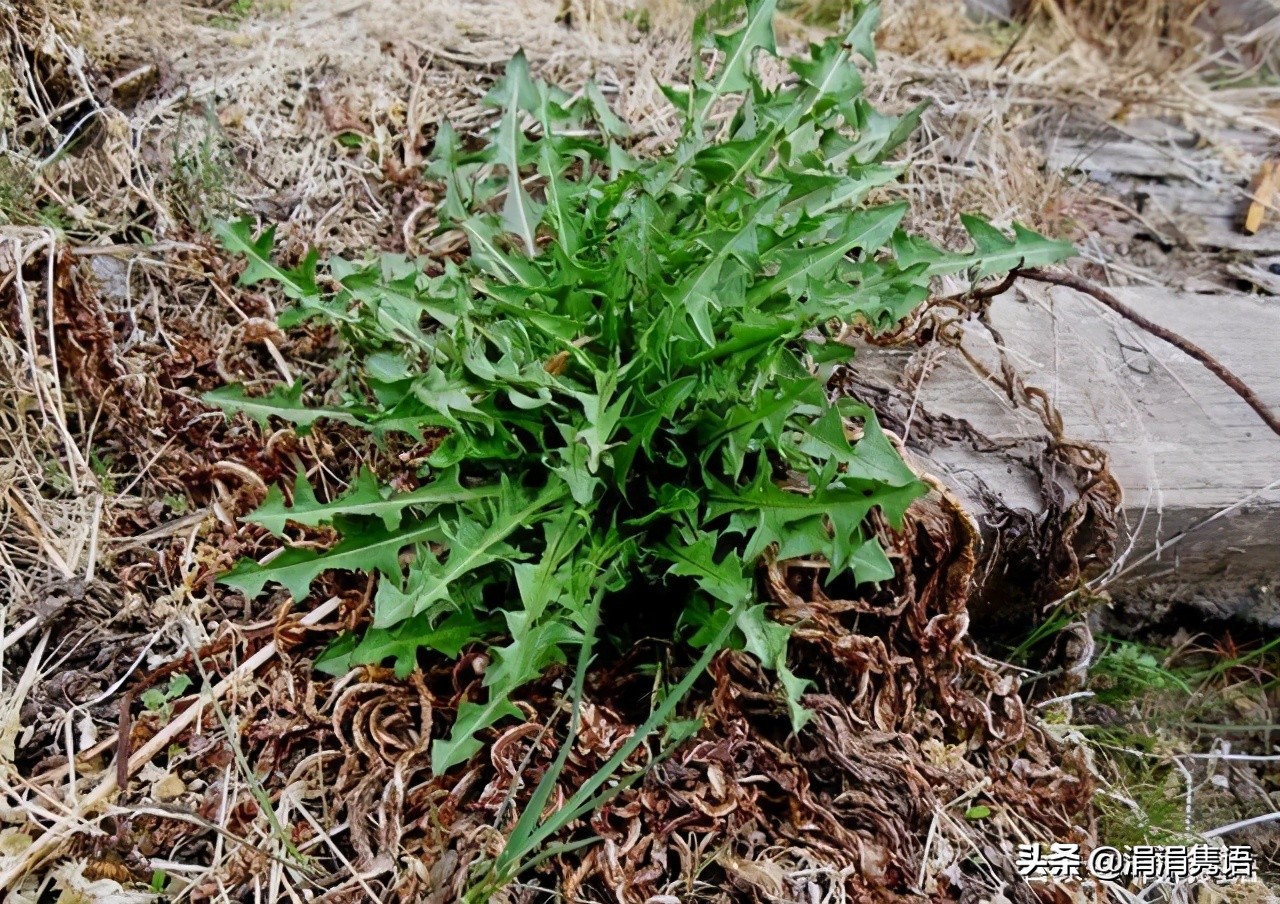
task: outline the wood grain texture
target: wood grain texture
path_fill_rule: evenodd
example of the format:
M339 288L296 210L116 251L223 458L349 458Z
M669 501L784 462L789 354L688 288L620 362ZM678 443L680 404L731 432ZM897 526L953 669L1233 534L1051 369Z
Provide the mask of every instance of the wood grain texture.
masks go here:
M1197 186L1155 184L1130 189L1128 193L1145 217L1180 243L1192 248L1246 252L1258 254L1280 254L1280 218L1272 217L1258 223L1258 228L1252 235L1243 229L1243 220L1250 203L1250 196L1245 188L1209 192Z
M1068 436L1096 443L1110 454L1114 473L1125 490L1123 551L1129 567L1125 580L1158 578L1195 588L1220 587L1224 605L1252 605L1253 586L1280 576L1280 442L1241 400L1200 365L1082 295L1066 289L1022 286L992 301L991 320L1004 339L1006 353L1028 382L1047 391L1061 412ZM1249 295L1201 295L1146 288L1121 288L1112 291L1138 312L1202 346L1248 382L1269 406L1280 409L1280 304ZM994 440L1042 436L1042 423L1029 411L1015 409L994 386L984 383L955 351L947 351L918 392L918 403L929 411L964 418ZM1034 508L1039 506L1036 479L999 457L954 444L931 449L928 459L970 499L981 498L976 488L983 483L1014 507ZM905 352L864 351L857 366L882 378L901 370ZM978 325L966 331L965 346L979 359L994 365L997 352L989 335Z
M1140 214L1160 242L1187 248L1268 254L1280 253L1280 217L1276 216L1272 199L1280 171L1268 157L1275 154L1274 135L1235 129L1219 129L1206 136L1166 121L1145 119L1122 123L1068 120L1044 140L1048 169L1066 173L1083 173ZM1229 148L1231 158L1256 159L1258 168L1252 187L1237 168L1225 165L1224 150Z

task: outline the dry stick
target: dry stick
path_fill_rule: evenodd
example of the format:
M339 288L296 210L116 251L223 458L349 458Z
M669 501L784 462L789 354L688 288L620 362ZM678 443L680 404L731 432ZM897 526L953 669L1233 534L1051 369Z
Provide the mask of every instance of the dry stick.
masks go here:
M1111 293L1073 274L1041 268L1016 270L1018 275L1029 279L1070 288L1093 298L1146 331L1175 347L1207 368L1251 407L1273 432L1280 436L1280 419L1243 380L1207 351L1183 337L1153 322L1127 306Z
M74 832L74 819L67 819L51 827L23 852L10 868L0 873L0 892L6 891L58 848L67 837ZM129 758L125 775L132 775L187 730L203 711L203 707L198 704L189 707L139 749ZM252 674L277 654L276 644L272 642L248 659L208 692L214 700L223 696L241 679ZM79 818L103 802L119 788L117 772L112 771L88 794L81 798L75 816ZM334 612L340 605L340 599L332 598L300 618L300 623L304 625L316 624Z
M34 615L29 618L13 631L0 638L0 657L11 646L38 626L42 619L40 615Z

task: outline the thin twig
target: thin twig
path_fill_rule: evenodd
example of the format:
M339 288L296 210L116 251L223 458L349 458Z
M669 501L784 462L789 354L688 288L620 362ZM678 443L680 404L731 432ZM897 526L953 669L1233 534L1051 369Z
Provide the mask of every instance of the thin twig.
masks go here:
M983 288L973 288L957 297L957 299L989 300L1003 294L1013 286L1020 272L1015 270L1006 275L999 283Z
M37 615L33 615L20 625L13 631L0 638L0 655L2 655L7 649L25 636L37 627L41 621L41 617Z
M1208 838L1217 837L1234 832L1240 829L1268 822L1280 820L1280 810L1246 819L1204 832L1203 837Z
M1017 275L1033 280L1071 288L1093 298L1144 330L1175 347L1207 368L1251 407L1273 432L1280 436L1280 419L1243 380L1207 351L1183 337L1152 321L1130 308L1109 292L1073 274L1043 268L1017 269Z
M128 786L129 774L129 764L131 753L131 713L133 702L133 691L128 691L119 699L118 716L116 771L116 783L118 788L124 788Z

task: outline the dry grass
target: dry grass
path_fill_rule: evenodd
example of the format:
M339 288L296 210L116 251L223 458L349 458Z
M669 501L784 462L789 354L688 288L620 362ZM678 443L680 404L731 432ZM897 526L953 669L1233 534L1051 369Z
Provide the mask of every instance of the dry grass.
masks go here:
M1198 21L1207 4L1200 0L1130 0L1126 2L1111 0L1032 0L1032 13L1049 21L1065 41L1083 41L1104 53L1109 60L1123 64L1130 61L1150 67L1153 61L1167 66L1196 60L1196 52L1203 39L1197 31Z
M192 395L226 380L324 373L331 363L325 335L280 335L270 297L238 289L201 229L207 217L243 210L280 225L285 249L424 251L433 236L432 193L417 175L442 117L465 131L489 115L478 101L511 52L523 46L538 74L572 89L595 77L647 149L670 143L672 124L657 83L679 80L692 7L677 0L509 0L463 3L324 0L201 7L178 1L0 4L9 65L1 74L0 219L0 569L5 587L0 625L0 888L25 901L51 886L88 899L150 900L138 887L162 869L176 898L379 898L389 889L449 889L460 865L379 859L378 840L398 842L405 811L418 813L416 844L431 844L430 810L441 798L386 804L382 791L428 793L391 763L429 732L431 716L410 684L315 683L305 661L344 619L357 618L362 587L332 586L333 598L304 619L269 607L252 611L214 586L211 578L238 555L265 552L235 524L271 480L301 464L336 486L367 450L341 434L260 436L196 405ZM873 94L888 109L932 99L908 184L916 228L955 241L960 210L1083 237L1091 256L1155 281L1171 277L1118 258L1128 235L1098 188L1046 169L1042 137L1070 116L1107 124L1164 115L1203 127L1228 123L1280 137L1280 88L1241 83L1265 71L1280 34L1274 23L1211 46L1194 37L1191 3L1038 0L1043 15L1030 31L970 24L949 0L890 3ZM751 857L676 834L667 853L685 879L650 900L845 899L849 867L815 847L751 839ZM154 712L134 704L127 789L120 791L113 759L121 693L144 677L163 690L172 661L207 685ZM936 895L972 837L959 794L939 802L937 840L919 858ZM344 757L341 778L361 801L366 822L330 824L327 783ZM1223 180L1252 173L1256 152L1223 147ZM801 7L786 28L793 43L811 33ZM1224 70L1238 77L1232 87L1210 91ZM600 731L614 730L617 714L600 713ZM1190 255L1176 267L1204 267Z

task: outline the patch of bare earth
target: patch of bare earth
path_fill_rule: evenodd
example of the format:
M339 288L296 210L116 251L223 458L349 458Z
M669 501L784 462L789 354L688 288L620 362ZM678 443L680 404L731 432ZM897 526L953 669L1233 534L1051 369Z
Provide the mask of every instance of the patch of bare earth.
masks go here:
M363 577L328 575L306 599L250 603L214 582L236 558L270 556L278 543L239 520L272 485L305 470L315 486L336 494L364 462L389 479L411 475L423 447L380 447L340 429L264 431L202 405L200 393L228 382L326 381L341 365L341 348L324 330L279 331L276 296L235 285L235 269L205 234L207 218L243 212L278 225L283 253L398 251L435 258L456 249L435 234L434 190L421 171L442 118L464 134L489 120L480 100L514 50L523 48L539 76L573 89L594 77L647 150L674 138L659 83L680 81L692 10L670 0L629 6L610 0L393 3L388 0L195 4L158 1L0 4L5 43L0 249L0 564L4 574L0 674L0 886L12 900L153 900L460 900L474 865L493 854L564 737L563 675L549 674L515 702L527 715L466 766L434 778L425 751L480 682L480 653L430 660L406 681L375 667L327 680L310 663L336 634L366 621L372 587ZM1135 900L1133 889L1025 883L1011 857L1019 842L1098 842L1097 769L1069 723L1070 703L1038 704L1077 691L1088 649L1055 650L1058 681L1023 682L1025 674L981 654L968 634L970 597L986 576L972 519L939 484L887 542L900 569L895 583L850 599L827 598L812 563L767 563L760 578L780 621L796 624L796 672L814 680L812 726L793 738L771 678L742 653L719 656L687 713L704 718L698 734L663 759L656 740L638 750L623 772L643 777L564 839L598 836L597 842L551 859L504 894L507 901L993 901ZM890 109L932 99L908 181L891 190L911 196L917 228L954 241L963 209L1078 237L1095 267L1131 279L1226 278L1218 250L1153 244L1143 218L1099 184L1048 166L1044 136L1082 113L1113 126L1155 117L1244 125L1249 134L1280 135L1275 88L1209 90L1204 53L1240 67L1275 34L1197 54L1155 18L1130 15L1114 24L1137 37L1120 51L1069 25L1089 17L1052 3L1030 31L976 25L945 0L891 4L872 98ZM659 645L603 659L590 677L583 725L559 788L563 797L599 768L646 716L655 681L639 664L679 660ZM1105 555L1112 498L1103 491L1053 510L1036 539L1054 566L1019 586L1043 608L1081 582L1080 552ZM1049 435L1048 459L1105 491L1105 463ZM1223 184L1249 177L1260 156L1247 146L1221 145ZM810 34L799 9L784 27L794 43ZM325 544L322 531L296 531L293 543Z

